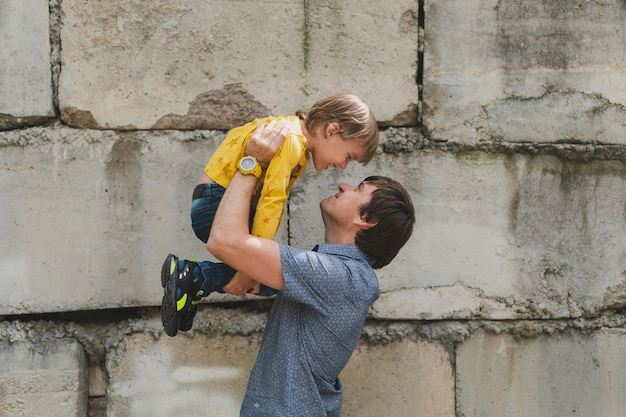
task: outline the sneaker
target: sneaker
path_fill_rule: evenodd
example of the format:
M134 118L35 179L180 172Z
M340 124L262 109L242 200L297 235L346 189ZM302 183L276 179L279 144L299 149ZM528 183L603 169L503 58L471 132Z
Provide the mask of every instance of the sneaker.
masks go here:
M172 337L176 335L179 329L183 331L190 330L193 318L197 309L197 304L200 299L197 294L199 290L198 279L193 273L195 264L187 260L180 262L176 255L169 254L166 258L163 264L161 274L161 283L164 289L164 295L162 300L161 313L163 326L167 335ZM191 321L187 318L182 326L183 318L191 316Z
M193 325L193 320L197 312L198 307L198 303L200 303L203 292L201 289L196 292L196 296L192 297L192 303L186 314L181 317L178 327L178 330L185 331L190 331Z

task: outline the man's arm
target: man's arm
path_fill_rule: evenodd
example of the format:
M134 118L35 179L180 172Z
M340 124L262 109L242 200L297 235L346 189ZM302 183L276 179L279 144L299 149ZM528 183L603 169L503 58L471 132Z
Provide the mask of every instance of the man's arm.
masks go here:
M281 268L279 247L278 243L272 240L259 238L251 235L248 229L249 207L253 192L256 186L257 178L252 175L243 175L238 171L231 181L221 201L217 211L207 245L207 249L217 258L242 273L274 289L282 290L284 286L284 280ZM267 153L261 153L271 148L275 152L283 141L288 128L270 124L266 126L261 126L255 131L246 152L263 160L262 164L267 161ZM265 148L261 149L262 144Z

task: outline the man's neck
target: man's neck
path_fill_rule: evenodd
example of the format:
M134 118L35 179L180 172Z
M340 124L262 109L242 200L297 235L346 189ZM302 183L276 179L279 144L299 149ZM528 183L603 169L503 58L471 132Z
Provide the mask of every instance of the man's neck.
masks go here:
M348 244L355 245L355 233L334 233L330 231L326 230L324 242L328 244Z

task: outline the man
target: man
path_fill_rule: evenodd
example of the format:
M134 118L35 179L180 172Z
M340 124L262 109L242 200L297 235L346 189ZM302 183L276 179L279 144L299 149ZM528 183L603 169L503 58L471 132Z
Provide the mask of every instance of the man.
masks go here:
M342 400L342 386L338 377L357 345L368 310L379 294L377 278L373 269L385 266L392 260L411 235L414 223L414 209L409 195L400 184L386 177L368 177L357 186L340 184L336 194L322 200L320 205L325 231L325 242L312 250L303 250L251 235L248 228L249 206L257 181L257 177L238 172L232 180L217 211L207 248L217 258L259 282L279 290L269 316L259 354L251 374L240 416L340 416ZM246 151L266 163L284 138L284 128L271 124L257 129Z

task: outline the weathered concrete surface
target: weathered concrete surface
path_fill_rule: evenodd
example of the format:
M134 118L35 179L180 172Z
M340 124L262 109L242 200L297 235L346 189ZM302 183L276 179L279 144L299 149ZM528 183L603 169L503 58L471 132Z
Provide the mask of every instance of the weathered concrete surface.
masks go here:
M455 417L455 384L453 370L448 353L442 345L435 342L416 342L405 338L388 344L371 346L362 343L358 347L341 375L345 392L342 416L351 417L408 416Z
M418 51L418 0L398 0L391 2L383 0L345 0L338 1L302 2L309 8L303 11L307 19L303 39L305 50L303 66L305 70L300 79L304 83L303 90L310 96L316 97L347 91L358 95L370 105L380 123L403 126L416 124L418 115L417 57Z
M623 47L626 42L626 7L622 0L611 0L596 2L562 0L546 1L504 2L493 0L427 0L424 7L425 27L423 94L423 123L434 139L472 142L488 140L524 142L553 142L558 141L626 144L626 117L626 51Z
M567 416L589 416L622 417L626 408L626 358L623 353L626 348L626 331L622 329L612 329L585 335L544 335L531 339L516 339L506 334L496 335L482 332L474 335L459 347L456 363L458 402L457 407L459 415L488 417Z
M164 335L155 340L150 334L138 333L126 338L108 355L109 389L107 416L166 417L177 415L217 417L238 416L250 371L258 352L260 337L210 337L196 333L193 338L182 336L170 338ZM341 376L345 390L342 416L399 416L419 415L454 417L454 378L446 350L439 344L404 340L370 348L362 345L358 348Z
M482 152L445 153L434 149L417 153L398 155L380 155L367 167L354 166L344 173L314 174L310 171L292 195L290 230L293 245L308 247L324 237L315 225L321 220L318 207L310 202L313 195L330 195L339 181L356 183L371 173L389 175L407 185L415 203L417 219L414 234L397 259L379 272L382 294L372 310L374 317L400 319L484 318L495 319L574 317L594 315L605 309L625 307L626 300L626 165L619 161L591 161L561 160L558 156L517 154L507 155Z
M181 135L175 132L156 134L143 133L119 135L112 132L41 129L6 132L10 142L23 144L3 147L0 183L3 204L2 241L2 280L11 290L3 291L0 314L91 309L151 304L156 304L161 289L159 284L160 264L169 251L186 254L190 257L202 257L208 252L190 228L189 211L193 186L201 176L204 164L222 137L222 133ZM37 288L45 288L46 295L43 299Z
M74 313L63 316L64 320L0 321L0 345L40 347L66 345L68 339L77 340L88 355L90 378L90 416L176 416L169 398L191 400L187 411L192 415L212 415L207 398L225 415L235 415L258 344L266 320L268 301L225 308L206 306L199 311L193 333L169 338L163 334L158 308L141 309L125 317L123 312ZM514 357L524 359L548 351L554 351L555 363L574 362L586 365L596 357L600 374L604 375L623 360L613 356L622 350L626 314L608 314L594 319L506 321L371 321L366 323L361 343L341 376L345 387L344 412L346 416L386 415L395 416L421 415L454 417L456 385L479 391L482 396L494 395L487 370L500 379L511 356L500 357L510 350L528 352ZM553 380L552 390L572 390L572 384L587 379L563 378ZM488 370L489 353L499 358L500 368ZM107 383L107 396L101 396L102 373L92 371L101 366ZM505 391L518 385L501 380L497 390ZM572 355L559 359L569 343ZM546 416L545 412L525 414L530 417ZM508 351L497 350L503 339ZM468 388L473 377L482 382ZM618 370L616 380L622 381ZM215 400L218 391L223 395Z
M187 0L172 5L131 0L113 3L105 2L87 3L75 0L64 0L62 4L63 24L61 32L62 62L59 90L59 105L64 121L72 126L94 128L142 129L155 127L161 129L223 128L226 121L231 128L261 115L290 113L309 106L322 96L347 91L358 95L371 105L379 120L401 124L414 123L417 119L417 0L405 0L393 2L353 0L346 2L305 2L292 0L276 2L246 2ZM223 97L234 84L240 92L232 101Z
M52 82L50 59L51 50L48 21L49 17L48 0L29 0L27 8L22 0L3 0L0 4L0 130L4 130L40 124L54 117Z
M550 318L587 316L626 306L626 164L616 160L579 161L548 155L496 154L480 151L453 153L424 149L398 155L381 154L366 168L354 163L345 171L317 172L309 170L293 191L289 217L289 236L284 228L278 239L307 249L323 239L318 201L335 192L335 184L342 181L355 183L374 173L392 176L408 186L418 211L414 235L394 263L380 271L382 296L371 311L375 317L393 319ZM0 134L0 143L4 143L0 187L6 221L1 223L0 264L6 273L1 278L11 290L0 293L0 314L13 314L159 305L162 293L158 278L163 257L170 251L189 258L207 258L205 246L194 236L189 224L190 194L210 154L224 135L220 132L144 132L78 131L66 128L48 129L37 128ZM34 289L46 287L46 298Z
M206 246L195 237L190 225L189 213L193 188L202 175L205 163L224 136L224 132L154 132L117 133L110 131L82 131L66 128L34 128L0 133L0 171L0 193L3 209L0 231L0 268L3 272L1 279L5 289L0 296L0 314L15 314L96 309L161 304L160 270L164 257L171 252L190 258L207 258ZM276 238L287 241L284 226ZM41 297L40 288L46 288L45 297Z
M225 129L260 115L291 112L337 90L354 92L368 101L383 124L418 126L418 52L424 52L422 133L410 128L383 131L382 155L367 167L351 166L346 172L308 173L299 181L290 205L289 230L283 228L277 240L308 248L321 240L318 198L335 192L335 181L357 182L372 173L388 174L408 185L419 214L414 236L393 264L380 271L382 296L373 308L359 348L344 372L346 415L510 416L624 415L624 331L626 324L625 70L625 5L622 0L501 2L494 0L425 0L425 45L417 41L418 1L237 2L188 0L171 5L128 0L120 2L0 1L0 131L40 123L54 115L52 103L59 104L62 122L82 130L53 126L0 133L0 404L0 415L85 415L79 403L89 395L90 417L176 415L168 396L191 400L187 415L205 415L212 408L236 415L270 302L201 306L191 337L165 338L159 319L159 269L166 252L201 258L207 254L188 226L190 192L209 156L225 133L205 130L116 133L89 129ZM15 74L33 63L35 77ZM51 382L67 382L62 393L49 388ZM8 94L4 86L25 86ZM65 312L33 317L26 313Z
M24 341L12 343L0 339L0 417L30 417L35 416L58 417L87 416L87 379L86 356L80 344L71 339L51 341L44 343L36 343Z
M164 335L158 341L148 334L137 334L125 339L107 358L107 368L109 372L109 398L107 408L107 416L162 417L178 415L195 416L237 416L244 395L248 377L258 351L258 342L239 337L206 338L199 335L193 338L181 337L170 338Z

